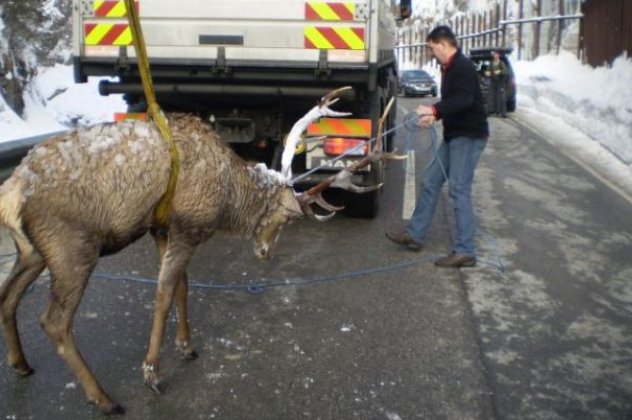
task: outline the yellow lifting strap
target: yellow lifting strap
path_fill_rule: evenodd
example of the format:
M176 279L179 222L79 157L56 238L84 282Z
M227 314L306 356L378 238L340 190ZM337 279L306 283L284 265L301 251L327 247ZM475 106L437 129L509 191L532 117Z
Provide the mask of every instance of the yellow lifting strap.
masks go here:
M134 0L124 0L132 36L132 40L137 59L137 63L148 107L147 111L149 116L153 119L163 136L168 141L171 158L171 170L167 189L156 209L154 215L155 220L161 227L166 225L174 194L178 176L180 163L178 150L172 136L168 123L157 102L155 96L143 34Z

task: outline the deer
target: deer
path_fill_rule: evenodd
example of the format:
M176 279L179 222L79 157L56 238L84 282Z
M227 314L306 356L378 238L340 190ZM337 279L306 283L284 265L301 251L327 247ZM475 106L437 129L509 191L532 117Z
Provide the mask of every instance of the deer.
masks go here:
M379 187L360 187L351 183L351 173L374 162L400 158L376 149L361 160L305 192L296 192L292 184L291 164L295 146L308 125L324 116L339 117L350 115L330 108L349 87L328 92L291 130L282 157L280 171L269 169L263 164L254 165L237 156L218 136L211 126L196 116L170 113L168 120L180 158L178 178L165 223L157 223L154 212L166 191L172 165L168 146L153 122L139 120L99 124L55 136L34 147L0 188L0 224L7 229L16 246L16 259L8 276L0 286L0 317L7 346L8 363L20 376L28 376L34 372L25 357L18 330L16 310L26 290L47 267L50 274L50 300L40 319L41 326L78 380L88 400L106 414L124 414L124 409L104 391L77 348L72 330L73 319L90 277L100 256L116 253L149 232L155 241L160 261L150 339L142 365L143 382L157 394L162 391L159 357L165 332L166 319L175 301L177 320L175 346L182 358L192 360L198 356L191 342L187 310L188 282L186 268L196 248L220 230L253 238L255 255L264 260L271 258L283 227L297 218L306 216L319 221L326 221L342 208L326 203L321 194L325 188L336 187L362 193ZM330 213L320 216L312 210L314 203Z

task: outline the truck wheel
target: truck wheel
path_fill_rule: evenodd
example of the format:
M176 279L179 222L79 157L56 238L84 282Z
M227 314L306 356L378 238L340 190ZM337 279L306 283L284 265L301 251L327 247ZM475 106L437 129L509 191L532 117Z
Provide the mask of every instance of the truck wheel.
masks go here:
M348 191L343 191L342 201L345 208L345 212L347 216L357 218L375 218L379 211L379 206L381 195L381 189L363 194L359 194ZM371 172L366 175L364 185L376 185L381 183L384 178L384 166L380 161L372 165Z

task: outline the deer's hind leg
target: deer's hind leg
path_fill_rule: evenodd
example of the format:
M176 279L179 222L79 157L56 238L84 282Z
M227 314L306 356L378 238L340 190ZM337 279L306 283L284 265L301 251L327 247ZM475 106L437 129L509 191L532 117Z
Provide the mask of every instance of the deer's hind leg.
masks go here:
M57 243L55 249L46 256L47 265L51 273L51 293L49 305L41 317L41 325L56 347L58 353L67 363L81 384L89 401L95 404L106 414L121 414L125 411L109 397L102 388L81 355L76 345L72 329L74 316L84 292L91 274L98 260L99 254L98 248L93 241L76 239L82 234L74 233L59 235L67 239L63 244ZM73 238L70 242L67 238Z
M175 295L175 299L177 314L177 319L178 323L177 327L176 348L184 360L192 360L196 359L198 355L191 343L190 338L190 329L188 319L187 298L188 300L188 280L186 272L183 272L181 276L177 280Z
M32 248L24 250L18 249L18 254L12 270L0 288L0 317L7 343L8 351L8 362L21 376L28 376L33 372L24 355L21 342L18 331L16 314L17 308L28 286L36 280L45 267L44 261L40 254Z

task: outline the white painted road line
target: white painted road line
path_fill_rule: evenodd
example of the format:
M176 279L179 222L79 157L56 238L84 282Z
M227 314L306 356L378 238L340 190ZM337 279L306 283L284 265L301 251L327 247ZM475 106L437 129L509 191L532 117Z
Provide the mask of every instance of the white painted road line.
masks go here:
M412 147L411 150L407 150L407 158L405 178L403 195L402 218L404 220L410 220L416 204L416 191L417 187L416 183L415 160L415 152ZM408 109L402 106L398 106L398 111L405 115L409 113ZM413 145L406 145L406 147L412 146Z
M405 178L403 200L402 219L409 220L413 213L416 202L416 186L415 159L415 151L410 149L407 153L407 158Z

